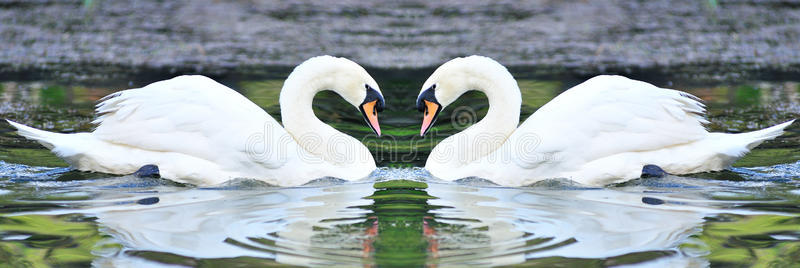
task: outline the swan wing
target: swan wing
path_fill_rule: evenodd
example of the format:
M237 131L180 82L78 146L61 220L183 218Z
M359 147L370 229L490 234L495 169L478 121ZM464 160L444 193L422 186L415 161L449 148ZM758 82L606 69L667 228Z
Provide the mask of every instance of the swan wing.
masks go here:
M264 148L277 145L281 137L289 137L284 129L269 115L262 109L237 92L209 78L202 76L180 76L172 79L156 82L141 88L125 90L107 96L96 106L97 118L92 122L98 125L92 134L97 138L111 143L150 151L178 153L207 160L233 168L246 166L255 161L274 167L280 166L285 161L273 154L265 159ZM284 139L285 146L289 146L291 141Z
M705 107L698 98L687 93L669 89L660 88L645 82L633 80L620 76L598 76L567 90L539 109L524 122L520 126L512 135L513 139L527 139L535 141L535 146L527 146L548 158L558 158L576 165L620 153L631 152L650 151L688 143L704 138L708 133L703 125L709 122L704 117Z

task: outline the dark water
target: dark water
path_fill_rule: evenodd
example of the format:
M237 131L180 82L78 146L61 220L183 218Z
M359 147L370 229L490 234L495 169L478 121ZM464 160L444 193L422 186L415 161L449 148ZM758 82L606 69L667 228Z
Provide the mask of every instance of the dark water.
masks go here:
M378 77L389 107L381 116L384 138L364 140L383 167L366 180L341 184L333 181L319 181L304 187L277 188L250 181L237 181L210 189L161 180L70 171L63 162L36 144L14 135L4 122L0 142L0 263L16 266L164 266L172 264L187 266L263 266L276 264L398 267L433 266L478 266L528 264L598 267L630 264L644 267L751 266L789 267L800 262L800 136L795 125L784 136L761 145L729 171L652 179L641 179L602 188L585 188L566 182L550 181L523 188L496 187L480 181L449 183L436 180L419 168L434 144L483 115L488 107L484 95L471 92L443 112L436 127L437 137L418 138L420 116L412 105L422 82L388 72ZM104 84L88 85L44 81L0 82L0 116L52 131L70 132L91 130L92 104L103 95L128 87L142 86L144 82L110 81ZM800 114L800 83L791 81L755 81L700 86L689 81L657 81L658 85L687 90L708 102L711 130L733 132L754 130L795 118ZM322 93L315 100L315 112L322 120L358 138L371 133L357 111L332 93ZM278 95L282 79L237 79L224 81L279 119ZM521 80L524 118L579 79Z

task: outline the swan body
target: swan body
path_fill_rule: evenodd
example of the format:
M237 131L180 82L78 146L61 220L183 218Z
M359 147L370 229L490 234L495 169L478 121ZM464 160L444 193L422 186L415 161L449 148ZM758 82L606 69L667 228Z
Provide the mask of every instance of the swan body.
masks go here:
M313 113L311 103L315 94L322 90L333 90L355 106L370 96L379 96L378 109L382 109L383 101L376 83L362 67L344 58L322 56L310 59L295 68L286 80L280 94L281 112L285 128L262 109L237 92L205 76L180 76L172 79L153 83L142 88L126 90L109 95L95 108L99 116L94 122L98 126L93 132L68 134L47 132L9 121L23 137L37 141L78 170L118 174L130 174L142 166L151 164L158 165L162 177L185 183L200 185L214 185L236 178L258 179L274 185L288 186L299 185L314 179L328 176L351 180L365 178L376 168L373 157L362 143L320 121ZM378 132L376 110L373 115Z
M448 137L434 148L426 163L426 169L438 178L449 180L475 176L487 179L502 185L521 186L552 178L566 178L583 184L599 186L640 177L644 165L657 165L670 174L686 174L724 169L762 142L779 136L792 121L754 132L737 134L709 133L703 125L709 122L704 118L705 108L698 98L686 93L670 89L659 88L648 83L619 76L601 75L588 80L564 92L539 109L518 127L521 98L518 85L506 68L490 58L473 56L452 60L439 67L425 83L418 99L418 108L428 112L423 121L422 135L437 117L432 111L441 109L468 90L479 90L485 92L491 106L483 119L461 132Z

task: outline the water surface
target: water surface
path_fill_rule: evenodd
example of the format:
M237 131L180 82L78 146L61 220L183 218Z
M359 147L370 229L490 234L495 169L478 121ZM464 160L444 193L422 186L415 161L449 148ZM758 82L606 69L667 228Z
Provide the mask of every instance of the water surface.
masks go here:
M797 127L776 140L764 143L729 171L652 179L641 179L602 188L588 188L562 181L545 181L526 188L500 187L478 180L453 183L436 180L419 168L429 151L438 141L478 120L488 109L484 95L471 92L443 112L432 137L418 138L420 116L412 106L421 82L388 76L378 79L387 98L387 111L381 115L384 138L364 138L382 168L368 178L356 182L318 181L302 187L273 187L254 181L236 181L217 187L196 187L163 180L71 171L65 164L38 145L5 131L0 137L0 261L15 266L77 265L118 266L231 266L262 266L275 264L396 267L535 264L596 267L616 265L690 267L709 265L760 266L787 266L800 262L800 154ZM0 116L55 132L91 131L92 107L96 100L113 91L144 84L116 81L95 85L42 81L7 81L0 83ZM800 115L800 83L789 81L756 81L709 85L664 81L658 85L687 90L707 101L712 131L738 132L756 130ZM322 93L315 98L315 112L324 121L358 138L368 136L370 131L356 110L332 93ZM282 81L278 79L223 80L279 119L278 94ZM520 79L523 96L523 118L580 79L542 80Z

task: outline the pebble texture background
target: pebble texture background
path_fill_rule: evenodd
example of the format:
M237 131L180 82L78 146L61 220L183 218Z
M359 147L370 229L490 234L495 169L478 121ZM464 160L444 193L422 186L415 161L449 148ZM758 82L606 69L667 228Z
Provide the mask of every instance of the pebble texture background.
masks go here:
M556 0L490 1L372 1L350 0L325 1L197 0L149 0L127 1L95 0L0 0L0 78L32 72L78 77L154 71L165 72L200 72L221 75L236 73L257 75L267 73L274 66L291 67L313 55L330 54L348 57L366 66L383 69L435 67L452 57L477 54L493 57L502 63L534 75L615 73L633 73L649 70L664 72L701 73L711 78L724 79L763 74L782 76L800 73L800 1L758 0L612 0L560 1Z

